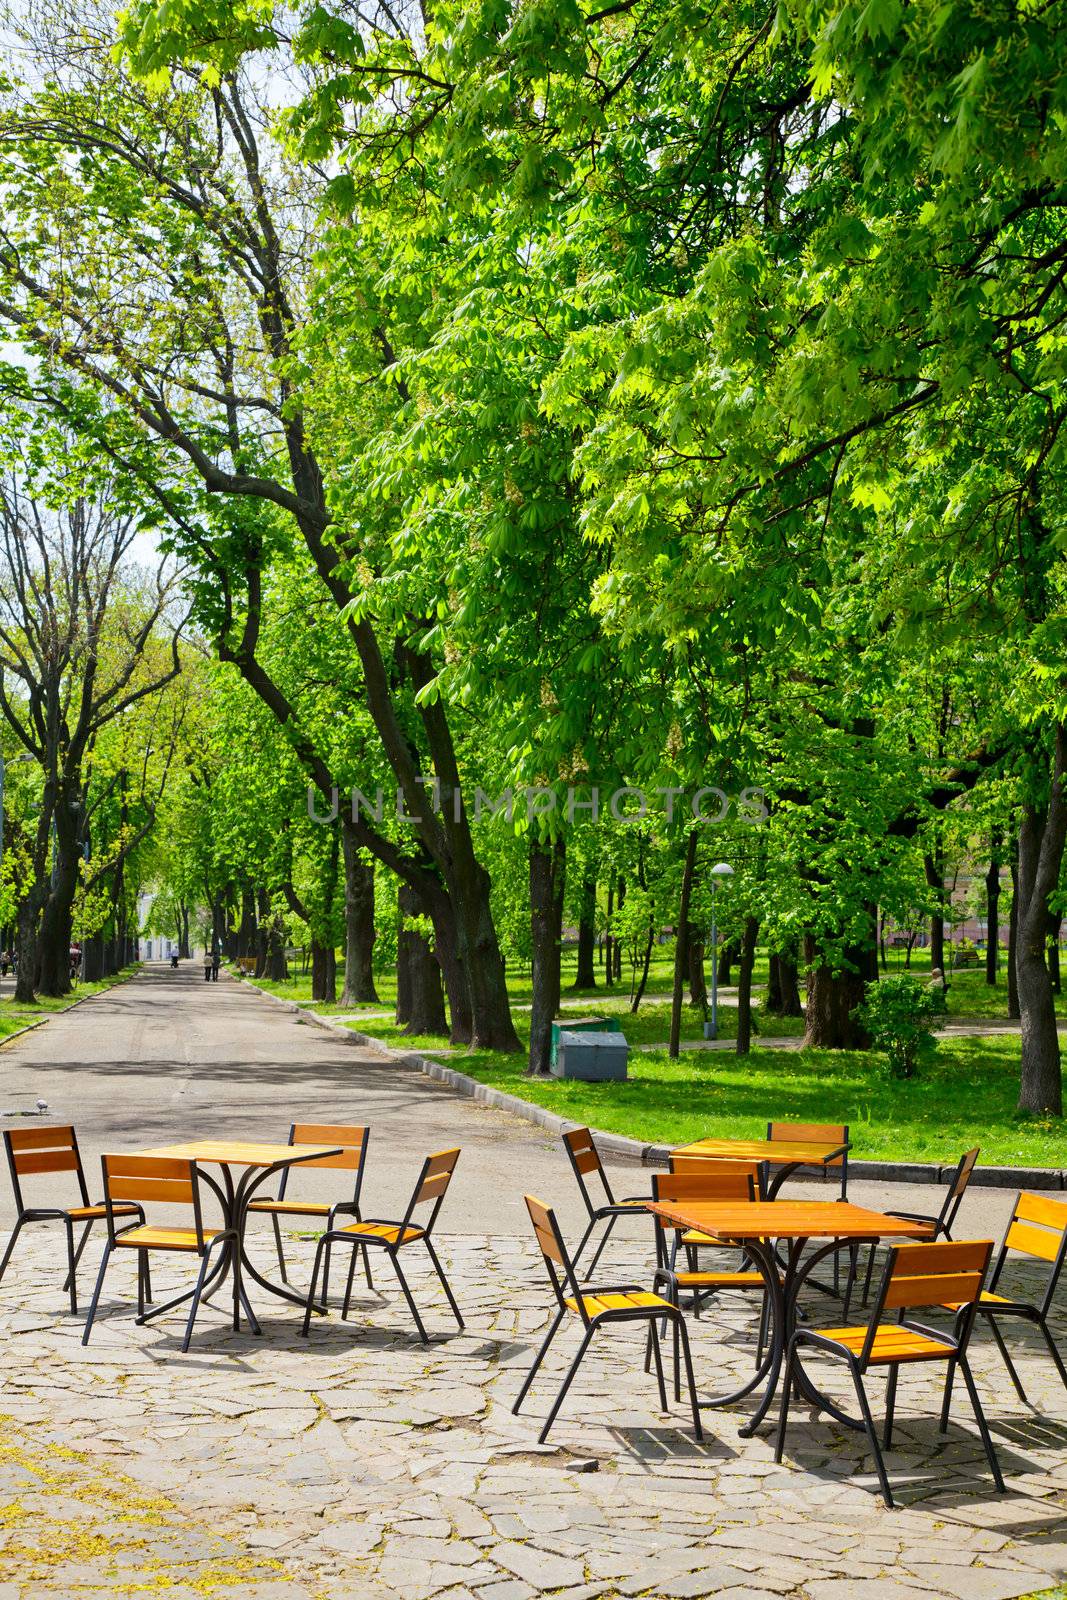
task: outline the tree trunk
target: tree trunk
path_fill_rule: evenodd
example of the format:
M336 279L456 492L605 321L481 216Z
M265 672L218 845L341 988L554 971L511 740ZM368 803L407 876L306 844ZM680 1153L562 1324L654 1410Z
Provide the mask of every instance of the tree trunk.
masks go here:
M1017 961L1019 942L1018 938L1019 924L1018 920L1019 898L1018 867L1014 861L1010 867L1013 887L1012 902L1009 921L1008 977L1007 1010L1009 1020L1020 1020L1020 1008Z
M930 918L930 949L931 971L936 971L945 976L945 963L943 899L944 893L943 860L939 841L932 852L925 853L923 859L925 876L928 887L935 891L935 909Z
M637 1014L647 983L655 934L655 922L650 916L647 938L642 960L642 967L640 979L630 1004L630 1014Z
M852 1016L853 1009L863 1002L867 983L872 975L876 977L877 955L874 945L846 947L840 969L833 970L819 958L814 940L809 936L805 942L805 953L808 966L808 994L806 1016L805 1047L852 1049L866 1048L869 1041L863 1026Z
M606 919L603 941L604 963L604 979L606 987L613 987L615 980L614 938L612 932L615 890L615 876L613 872L608 877Z
M37 965L37 931L38 909L32 892L19 903L17 918L17 966L14 998L17 1004L33 1004L35 1000L35 984Z
M720 987L730 985L732 974L732 966L739 953L737 941L724 940L718 953L717 960L717 983Z
M103 950L103 941L100 932L86 937L83 946L83 958L82 975L85 982L98 982L104 975Z
M616 936L614 940L614 958L615 962L614 975L616 984L622 982L622 940ZM617 895L617 907L620 912L625 904L626 887L624 879L620 876L618 880Z
M995 831L992 841L991 857L985 880L987 907L987 929L985 963L986 985L995 987L997 983L999 959L999 912L1000 884L999 837Z
M694 828L687 837L680 893L673 982L672 1005L668 1053L671 1059L677 1059L680 1052L681 1017L684 985L688 962L687 939L692 887L696 864L698 839L697 832Z
M52 997L63 996L70 992L70 950L73 932L72 921L73 907L78 885L78 838L76 814L68 791L61 788L54 813L53 867L50 887L42 911L38 941L39 992Z
M179 948L178 953L180 958L189 959L191 954L189 941L190 923L190 911L187 903L179 902Z
M595 962L596 878L594 873L585 877L582 882L578 926L577 973L573 989L596 988Z
M425 914L420 898L410 886L402 883L399 890L398 901L402 920L398 936L398 1023L403 1023L405 1033L412 1035L448 1036L449 1032L445 1009L441 967L429 945L420 933L405 925L405 920ZM403 1016L401 1016L401 990L400 973L403 968L404 974Z
M708 997L705 968L705 947L703 933L697 924L690 923L686 939L689 989L689 1004L706 1013L708 1002Z
M749 915L745 921L739 957L737 1026L736 1054L745 1056L750 1052L752 1028L751 990L759 923L758 918Z
M769 957L769 979L766 1009L768 1013L781 1016L798 1017L805 1015L800 993L798 963L795 950L774 952Z
M345 936L345 963L342 1005L379 1004L373 973L373 952L375 939L374 863L365 863L356 844L351 827L342 820L342 840L344 860Z
M1067 727L1056 725L1051 789L1047 806L1039 806L1029 799L1023 806L1019 832L1017 972L1021 1024L1021 1077L1018 1109L1023 1112L1062 1116L1062 1076L1054 997L1047 962L1049 900L1057 890L1067 834L1067 799L1063 792L1067 754Z
M311 946L312 956L312 1000L332 1004L336 1003L337 996L336 979L336 956L333 947L321 943L313 937Z
M552 1022L559 1012L561 983L561 951L565 858L563 840L559 839L550 843L532 842L529 854L529 878L532 962L532 998L528 1076L547 1075L550 1070L551 1036Z

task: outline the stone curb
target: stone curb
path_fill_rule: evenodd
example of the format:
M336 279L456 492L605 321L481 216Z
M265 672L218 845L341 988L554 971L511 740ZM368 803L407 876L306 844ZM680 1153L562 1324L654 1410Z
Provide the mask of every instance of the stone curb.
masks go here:
M502 1110L558 1135L581 1125L513 1095L502 1092L432 1058L386 1046L381 1041L275 995L249 981L249 987L284 1008L357 1045L373 1049L398 1062L416 1068L432 1080L492 1108ZM970 1180L976 1187L1058 1190L1067 1189L1067 1172L1055 1169L987 1166L977 1165ZM946 1183L956 1170L955 1165L942 1167L935 1164L897 1163L849 1158L849 1172L853 1177L892 1183ZM666 1169L669 1163L670 1147L643 1143L625 1136L592 1129L599 1150L618 1159Z

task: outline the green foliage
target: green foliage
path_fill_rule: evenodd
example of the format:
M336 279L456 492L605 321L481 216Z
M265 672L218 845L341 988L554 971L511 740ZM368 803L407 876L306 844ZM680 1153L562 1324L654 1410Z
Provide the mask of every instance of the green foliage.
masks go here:
M913 1077L919 1066L938 1047L932 1025L948 1011L943 986L936 982L924 982L912 974L902 973L883 978L869 990L867 999L854 1013L869 1031L875 1046L887 1054L890 1076L902 1079Z

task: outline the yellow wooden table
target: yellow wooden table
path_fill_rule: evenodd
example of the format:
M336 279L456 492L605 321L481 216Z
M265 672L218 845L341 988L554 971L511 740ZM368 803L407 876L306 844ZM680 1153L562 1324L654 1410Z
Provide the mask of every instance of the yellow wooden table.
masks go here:
M252 1265L244 1248L244 1229L250 1204L258 1190L275 1175L293 1165L342 1154L341 1147L335 1145L273 1143L213 1138L197 1139L142 1151L143 1155L196 1161L199 1170L210 1164L220 1167L220 1182L202 1169L200 1175L218 1197L225 1220L224 1226L235 1230L238 1242L236 1252L228 1247L221 1251L219 1262L205 1285L205 1300L216 1295L232 1272L238 1276L240 1299L253 1334L262 1332L242 1286L246 1274L267 1291L303 1307L306 1299L285 1286L269 1281ZM147 1320L189 1299L192 1291L151 1310L142 1320ZM234 1169L240 1169L240 1175L235 1178Z
M706 1138L678 1148L673 1153L691 1158L747 1160L760 1163L766 1168L778 1168L772 1181L768 1176L762 1184L765 1199L774 1199L785 1180L801 1167L821 1167L825 1170L846 1156L851 1147L850 1142L792 1141L781 1139L754 1139Z
M771 1308L771 1337L765 1358L758 1364L754 1377L731 1393L703 1401L706 1406L722 1406L737 1403L765 1382L767 1386L755 1413L740 1433L749 1437L766 1417L778 1386L784 1355L796 1322L798 1297L813 1268L832 1253L859 1243L876 1243L884 1239L930 1239L935 1231L931 1223L909 1221L842 1201L763 1200L754 1202L649 1202L648 1210L683 1229L699 1232L743 1247L763 1277ZM798 1380L806 1399L852 1429L864 1426L847 1415L815 1387L801 1366L797 1367ZM815 1251L800 1267L803 1249L811 1240L830 1240ZM778 1241L788 1245L785 1261L780 1263L776 1250Z

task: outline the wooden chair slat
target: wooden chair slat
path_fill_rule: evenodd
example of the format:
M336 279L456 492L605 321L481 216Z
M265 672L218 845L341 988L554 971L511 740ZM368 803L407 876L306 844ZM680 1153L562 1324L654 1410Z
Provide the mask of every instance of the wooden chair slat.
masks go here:
M426 1177L431 1178L440 1174L450 1176L456 1165L460 1153L458 1149L436 1152L428 1158L426 1169Z
M1012 1222L1004 1239L1007 1248L1029 1256L1051 1262L1055 1261L1062 1245L1062 1233L1052 1231L1022 1222Z
M317 1158L299 1163L302 1168L359 1170L366 1144L367 1128L349 1125L305 1124L297 1123L293 1129L293 1143L300 1144L337 1145L343 1147L340 1155Z
M1023 1190L1018 1197L1014 1212L1014 1218L1022 1221L1035 1223L1054 1229L1062 1233L1067 1230L1067 1203L1049 1199L1042 1195Z
M759 1161L719 1156L681 1153L672 1153L669 1159L671 1173L677 1175L697 1174L711 1171L717 1174L751 1176L756 1183L759 1179L760 1165Z
M884 1304L885 1310L892 1310L923 1306L968 1304L978 1297L982 1282L982 1271L947 1274L915 1274L893 1278L887 1288Z
M108 1191L112 1200L143 1201L155 1200L169 1204L191 1204L193 1200L193 1186L188 1177L183 1181L176 1179L158 1179L120 1176L108 1178Z
M191 1180L192 1161L187 1158L128 1155L108 1155L104 1157L105 1169L109 1177L124 1176L150 1176L156 1178L165 1178Z
M791 1122L769 1122L766 1137L771 1141L785 1141L801 1143L821 1142L834 1143L846 1143L848 1139L848 1125L795 1123ZM824 1163L828 1167L842 1165L844 1156L837 1156Z
M77 1154L73 1149L56 1149L54 1150L25 1151L13 1155L15 1170L20 1177L37 1173L71 1171L77 1171L79 1166Z
M896 1250L894 1276L922 1275L930 1276L942 1273L954 1273L982 1270L992 1245L987 1241L966 1240L898 1245Z
M74 1126L62 1125L5 1130L5 1137L13 1151L40 1149L53 1149L74 1148Z
M706 1168L704 1172L666 1175L656 1174L652 1180L654 1201L669 1204L693 1201L751 1202L755 1197L755 1184L751 1173L722 1173ZM656 1217L657 1224L666 1230L675 1229L679 1225L663 1217Z

